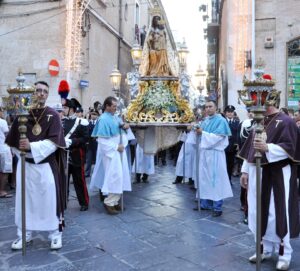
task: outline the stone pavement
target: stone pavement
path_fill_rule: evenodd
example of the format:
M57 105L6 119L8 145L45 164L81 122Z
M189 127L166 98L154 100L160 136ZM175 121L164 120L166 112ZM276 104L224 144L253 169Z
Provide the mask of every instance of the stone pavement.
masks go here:
M170 165L164 167L156 167L156 175L150 176L148 184L133 184L133 192L125 194L124 198L126 209L123 214L116 216L110 216L105 213L103 206L100 202L97 191L91 192L91 203L88 212L80 212L73 188L66 216L66 226L63 236L63 248L58 251L52 251L48 248L50 244L47 238L47 233L36 233L32 244L27 247L27 255L23 258L21 252L10 251L11 242L16 238L16 228L14 224L14 198L8 199L0 199L0 270L33 270L37 271L52 270L63 271L72 270L104 270L112 271L143 270L148 271L169 270L234 271L248 271L255 270L255 265L250 264L247 259L255 250L255 244L247 226L241 222L243 217L242 213L239 209L239 182L237 178L233 179L234 198L225 201L223 216L215 218L207 211L196 212L191 209L195 206L194 193L187 184L173 185L175 168ZM293 259L290 270L300 270L300 241L296 240L292 242L294 250ZM276 257L270 261L262 263L262 270L275 270Z

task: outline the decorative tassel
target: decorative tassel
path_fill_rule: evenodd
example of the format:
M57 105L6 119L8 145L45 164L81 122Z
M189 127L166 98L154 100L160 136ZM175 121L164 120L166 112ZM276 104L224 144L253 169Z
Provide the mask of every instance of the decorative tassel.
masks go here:
M283 239L281 239L281 241L279 249L279 255L282 256L283 256L284 252L284 246Z
M263 254L263 242L261 240L260 244L261 254Z

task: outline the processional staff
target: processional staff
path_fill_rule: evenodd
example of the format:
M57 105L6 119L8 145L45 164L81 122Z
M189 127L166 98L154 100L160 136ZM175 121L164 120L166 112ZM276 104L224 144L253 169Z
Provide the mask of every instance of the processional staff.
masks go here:
M255 69L254 73L256 77L255 80L250 80L244 79L244 90L238 90L239 97L239 101L242 101L246 106L251 108L251 112L253 112L255 124L255 134L254 141L260 139L264 137L263 133L264 129L263 125L261 124L264 118L264 114L266 110L264 105L268 105L269 101L268 101L271 96L276 98L281 93L274 89L273 90L274 81L269 81L264 79L264 73L263 69L264 65L263 61L259 59L255 66L256 70ZM256 176L256 270L259 271L261 268L261 237L261 224L262 226L261 217L261 162L262 156L261 151L255 150Z
M113 89L112 89L115 93L115 95L118 101L118 109L120 118L122 118L122 108L123 110L121 103L121 90L120 88L122 76L119 70L118 70L116 66L110 75L110 78ZM123 130L122 132L124 124L122 120L121 120L119 128L120 135L120 139L119 144L122 145L123 145L123 135L122 137ZM121 210L122 214L124 210L124 201L123 196L123 192L122 190L121 197ZM121 165L123 168L123 152L120 152Z
M28 120L29 111L33 104L33 94L36 89L32 86L27 86L24 84L25 78L20 70L16 78L17 86L13 87L8 87L7 91L9 94L9 96L3 98L4 108L10 113L18 117L18 121L19 125L18 130L20 134L20 139L26 139L27 128L26 124ZM26 203L25 196L26 198L25 187L25 179L26 175L25 168L25 158L26 152L24 149L20 149L21 163L21 199L22 221L22 255L25 256L26 254Z

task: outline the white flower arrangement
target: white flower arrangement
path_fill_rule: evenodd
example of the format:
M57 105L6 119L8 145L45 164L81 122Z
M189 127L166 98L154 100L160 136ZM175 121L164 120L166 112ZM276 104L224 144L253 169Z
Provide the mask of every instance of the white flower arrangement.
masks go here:
M162 83L163 82L158 82L155 84L150 86L144 95L142 99L143 107L147 110L161 111L163 109L170 111L172 107L172 111L177 109L176 102L176 98L168 87L168 86Z

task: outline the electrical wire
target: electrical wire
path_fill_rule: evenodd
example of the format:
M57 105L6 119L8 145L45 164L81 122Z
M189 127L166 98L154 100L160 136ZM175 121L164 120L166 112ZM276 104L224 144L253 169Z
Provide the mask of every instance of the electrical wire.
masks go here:
M0 33L0 37L5 36L12 33L22 30L29 27L40 23L46 21L63 13L67 11L65 10L51 16L42 19L35 22L12 30L4 33ZM27 13L19 14L14 14L16 15L10 14L0 16L0 20L2 18L27 16L41 12L42 11L38 11L36 12ZM50 0L38 0L34 1L26 2L27 5L27 3L29 4L33 4L41 2L56 2L58 1ZM109 3L113 6L108 6L110 5L106 4L107 8L116 8L120 7L120 5L114 5L113 3ZM19 1L15 2L9 2L16 5L20 4L21 5L26 4L22 1ZM127 4L128 6L135 5L136 5L136 2L132 3L127 3L124 5L121 6L127 6L125 5ZM139 5L143 5L148 4L148 1L142 2L142 0L139 4ZM102 8L92 8L95 9L104 9ZM49 9L45 10L43 11L49 11ZM4 4L10 4L8 3L1 3Z
M51 2L49 3L58 2L62 0L36 0L34 1L23 1L7 2L2 2L1 5L28 5L40 3L47 3Z
M143 5L148 4L150 3L146 0L145 1L141 1L138 3L135 1L134 1L131 3L126 3L122 5L117 5L112 2L110 3L105 3L106 8L114 8L125 7L126 5L129 6L135 6L137 3L139 6ZM98 9L97 7L96 9Z
M28 16L36 14L40 14L46 12L53 11L59 9L60 9L64 6L56 6L58 7L54 7L45 9L37 10L29 12L23 13L9 14L5 14L0 16L0 19L3 19L15 17L21 17Z
M16 32L24 29L29 27L40 23L46 21L62 14L66 12L66 10L64 10L60 12L51 16L42 19L27 25L25 25L21 27L17 28L7 32L0 34L0 37Z

